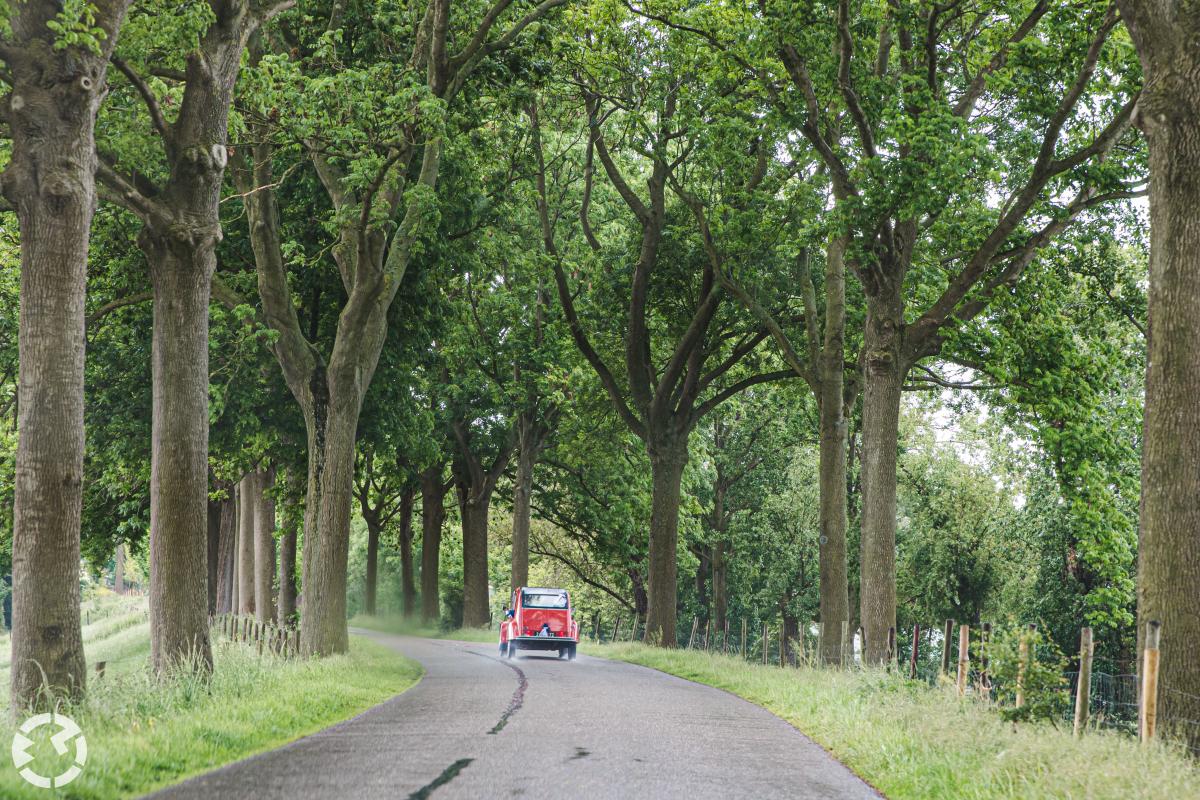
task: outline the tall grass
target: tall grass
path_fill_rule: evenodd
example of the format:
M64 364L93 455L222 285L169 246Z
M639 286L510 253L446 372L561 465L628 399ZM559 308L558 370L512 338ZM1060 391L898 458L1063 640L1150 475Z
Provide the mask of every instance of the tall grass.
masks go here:
M320 730L389 698L413 685L422 674L419 665L371 642L354 636L349 654L321 659L285 659L266 654L260 657L250 646L223 640L215 642L213 674L209 677L184 672L160 679L150 672L148 630L145 621L126 627L111 625L107 636L84 645L90 660L107 657L111 664L103 677L91 676L85 699L60 710L78 723L88 741L88 761L80 777L54 795L25 783L7 757L0 758L0 797L36 800L50 796L94 800L135 796ZM68 763L73 752L58 758L44 738L33 748L38 773L49 775ZM14 722L7 719L0 723L0 741L11 742Z
M1200 798L1200 769L1179 749L1164 743L1143 747L1134 739L1114 732L1092 731L1077 740L1069 729L1048 724L1010 725L978 702L958 698L950 685L931 687L879 671L786 669L749 664L737 658L693 651L652 649L636 643L587 647L589 653L632 662L728 691L770 710L805 733L892 800L915 798L977 800L1063 798L1097 800L1132 800L1156 798Z

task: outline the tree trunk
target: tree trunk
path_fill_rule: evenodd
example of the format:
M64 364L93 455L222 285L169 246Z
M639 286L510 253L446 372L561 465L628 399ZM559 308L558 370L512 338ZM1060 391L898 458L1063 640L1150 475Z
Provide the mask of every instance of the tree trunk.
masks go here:
M840 358L836 364L823 363L819 409L819 515L818 564L819 574L819 616L824 632L821 657L826 664L841 664L841 654L840 626L849 618L847 551L847 485L846 481L847 457L846 440L847 428L844 416L842 366Z
M642 571L635 569L630 569L627 573L630 579L633 592L633 604L635 613L639 618L644 619L647 617L649 605L649 596L647 590L645 577Z
M206 564L207 568L207 592L208 602L207 611L210 616L215 615L218 601L218 570L222 515L224 501L210 499L208 503L207 552Z
M413 514L416 489L410 484L404 489L401 499L399 514L399 543L401 556L402 604L402 613L405 618L411 618L415 615L416 599L416 588L414 584L413 543Z
M296 571L297 536L297 521L294 513L287 511L284 515L279 552L279 585L278 624L282 627L289 627L294 621L297 600Z
M476 496L472 496L472 487L460 487L460 510L462 522L463 548L463 578L464 584L463 627L485 627L490 624L488 549L488 528L490 491L485 491Z
M365 613L372 616L376 615L378 552L381 526L377 516L364 509L363 515L368 531L368 540L366 562L365 594L364 607Z
M712 545L700 545L698 555L698 564L695 575L695 586L698 615L701 626L706 625L711 617L710 608L709 580L712 568Z
M1148 305L1149 317L1138 572L1139 643L1149 621L1161 622L1161 660L1158 714L1163 730L1179 735L1194 751L1200 748L1200 665L1194 654L1200 635L1200 616L1196 610L1200 571L1200 408L1194 394L1200 382L1200 326L1196 317L1200 302L1200 93L1200 57L1194 44L1200 35L1200 14L1193 5L1140 3L1123 0L1120 5L1143 65L1145 81L1135 120L1145 135L1149 150L1151 242Z
M273 595L273 585L275 574L275 502L267 493L274 485L274 467L258 471L256 485L257 491L255 515L254 566L255 608L257 618L261 623L275 620L275 611Z
M219 539L217 548L216 569L217 580L216 593L216 613L221 614L231 613L235 607L233 603L234 569L238 521L236 504L230 488L230 498L221 501L221 517Z
M323 433L320 439L310 438L309 457L309 500L306 508L301 609L301 649L307 655L327 655L346 652L348 648L347 611L347 569L356 443L356 431L361 402L355 368L351 366L351 375L332 368L327 378L330 392L324 423L310 427Z
M887 658L889 629L896 626L895 546L896 524L896 454L899 436L899 412L904 371L900 355L903 307L899 289L868 298L868 314L864 339L865 358L862 436L862 471L863 497L861 549L860 617L866 640L863 652L864 664L883 664Z
M785 609L782 613L783 626L781 644L784 649L784 659L787 664L795 666L797 662L797 646L800 641L800 631L799 620Z
M242 488L243 480L234 487L235 503L235 526L233 540L233 570L230 581L231 591L231 600L230 613L239 614L240 610L241 595L240 591L241 569L241 544L242 512L244 501L242 497Z
M436 466L421 473L422 521L421 582L422 620L427 625L436 624L440 619L439 596L440 544L445 512L444 505L443 464Z
M254 473L247 473L240 481L239 506L238 560L237 592L238 596L237 614L253 614L255 609L254 569L255 517L258 503L257 478Z
M150 591L152 664L159 673L177 664L211 670L211 651L206 613L206 526L208 483L208 310L212 274L215 267L215 237L204 244L173 230L162 236L147 226L139 236L139 243L149 262L154 298L152 361L153 403L151 469Z
M513 493L512 562L510 584L512 590L528 584L529 538L531 519L531 500L534 470L541 438L536 430L536 424L529 419L527 414L522 414L519 425L517 470Z
M99 22L108 32L102 52L94 54L82 47L56 48L57 35L46 26L61 9L60 3L32 2L11 5L12 41L5 54L12 91L4 102L10 115L11 158L0 182L0 188L16 212L20 233L18 439L15 466L12 557L13 603L11 705L15 710L54 699L38 694L45 688L53 695L80 696L85 686L85 666L81 632L79 574L82 497L86 266L90 228L96 205L94 122L103 95L108 55L125 11L123 2L103 6Z
M115 562L114 569L114 592L118 594L123 594L125 590L125 583L124 579L125 569L125 544L122 542L117 545L114 557Z
M728 542L718 541L713 545L712 570L713 619L716 630L724 631L728 618L727 573L728 567L727 560Z
M649 448L652 476L652 502L649 544L648 605L644 641L668 648L676 647L677 560L678 522L682 477L687 461L687 436L685 434L661 446Z

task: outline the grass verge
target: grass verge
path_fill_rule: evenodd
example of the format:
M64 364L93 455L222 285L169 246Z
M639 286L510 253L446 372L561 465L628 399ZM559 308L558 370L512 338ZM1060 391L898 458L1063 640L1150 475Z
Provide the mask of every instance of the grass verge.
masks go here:
M93 676L86 699L63 711L78 723L87 739L89 757L81 775L75 781L53 793L26 783L6 756L0 769L0 798L43 800L52 797L80 800L100 800L136 796L251 755L268 750L348 718L411 687L421 677L420 665L362 637L352 637L349 654L322 659L304 660L259 656L247 646L221 640L214 653L216 668L211 681L182 677L159 681L152 676L142 656L148 652L148 629L144 623L127 627L97 643L86 645L91 661L95 649L127 667L98 679ZM43 737L31 751L39 758L30 765L44 775L55 774L69 764L74 752L70 747L66 758L56 756ZM13 724L6 719L0 726L0 743L12 742Z
M748 664L736 658L691 651L669 651L636 644L586 645L588 654L628 661L728 691L775 713L811 737L862 778L894 800L955 798L961 800L1060 798L1099 800L1137 800L1143 798L1200 798L1200 770L1182 751L1162 743L1147 747L1124 735L1096 730L1077 740L1069 730L1044 724L1024 724L1015 729L977 701L957 699L952 688L913 683L879 671L794 670Z
M349 621L349 627L356 627L388 633L429 638L458 640L462 641L499 643L498 632L485 628L462 628L447 630L424 626L417 621L399 616L373 616L358 614Z

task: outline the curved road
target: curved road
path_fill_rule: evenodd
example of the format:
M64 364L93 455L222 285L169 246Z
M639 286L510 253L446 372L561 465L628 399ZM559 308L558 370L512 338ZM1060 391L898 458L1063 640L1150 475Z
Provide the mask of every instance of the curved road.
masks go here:
M535 654L501 661L493 645L402 637L356 630L422 663L427 675L406 692L350 720L280 748L202 775L152 795L161 800L359 798L578 798L838 798L879 798L878 794L809 739L772 714L731 694L631 664L583 656L573 663Z

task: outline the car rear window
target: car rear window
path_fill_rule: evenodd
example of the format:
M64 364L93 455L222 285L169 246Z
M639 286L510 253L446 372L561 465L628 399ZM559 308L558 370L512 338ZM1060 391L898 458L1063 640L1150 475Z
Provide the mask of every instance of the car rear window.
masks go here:
M568 601L566 592L558 592L548 593L522 592L522 607L527 608L556 609L564 609L568 608Z

